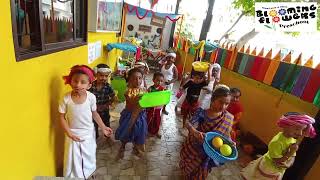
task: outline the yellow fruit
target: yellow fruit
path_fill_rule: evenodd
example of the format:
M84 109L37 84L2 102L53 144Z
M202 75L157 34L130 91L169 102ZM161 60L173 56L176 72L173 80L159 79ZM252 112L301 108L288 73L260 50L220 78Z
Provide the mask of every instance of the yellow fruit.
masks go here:
M223 144L223 141L220 137L216 137L212 139L212 144L215 148L219 149Z
M230 156L232 153L232 148L227 144L223 144L220 148L220 153L224 156Z

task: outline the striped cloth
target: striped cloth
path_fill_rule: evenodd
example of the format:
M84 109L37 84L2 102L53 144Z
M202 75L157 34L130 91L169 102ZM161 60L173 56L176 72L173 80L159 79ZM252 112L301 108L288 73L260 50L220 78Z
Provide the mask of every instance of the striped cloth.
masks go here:
M179 165L186 179L191 180L201 180L207 178L208 174L211 170L211 168L217 166L217 164L207 156L202 147L203 142L199 142L193 135L189 135L186 140L182 145L182 148L180 154L181 159ZM214 131L218 132L230 139L230 133L232 129L233 119L232 115L226 111L219 116L213 119L211 119L206 115L206 111L201 108L199 108L195 113L190 122L195 126L197 126L197 130L204 133Z

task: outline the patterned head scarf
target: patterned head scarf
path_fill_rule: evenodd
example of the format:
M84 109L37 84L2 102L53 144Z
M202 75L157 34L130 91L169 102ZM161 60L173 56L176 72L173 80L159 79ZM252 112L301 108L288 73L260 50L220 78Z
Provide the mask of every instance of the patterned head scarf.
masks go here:
M293 112L295 113L288 113L284 115L278 120L277 125L282 128L288 127L296 125L307 125L307 128L305 132L305 135L309 137L315 137L316 135L316 133L314 127L313 128L312 124L315 123L315 119L307 115Z
M69 85L71 84L71 80L73 75L79 72L81 72L85 74L89 77L89 82L92 83L95 79L94 75L94 71L89 67L85 65L76 65L72 67L70 72L69 75L65 76L63 76L63 78L65 82L65 84L69 84Z

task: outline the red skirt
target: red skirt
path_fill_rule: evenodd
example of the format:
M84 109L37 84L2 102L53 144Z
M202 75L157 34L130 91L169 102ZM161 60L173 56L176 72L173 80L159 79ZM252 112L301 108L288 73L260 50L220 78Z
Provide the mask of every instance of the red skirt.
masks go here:
M160 128L161 120L161 109L163 108L148 108L147 111L147 116L148 132L153 135L159 134L158 133Z
M199 108L199 104L198 101L192 102L194 103L189 103L187 100L186 98L181 107L181 114L182 114L184 118L188 118L189 117L191 118L196 110Z

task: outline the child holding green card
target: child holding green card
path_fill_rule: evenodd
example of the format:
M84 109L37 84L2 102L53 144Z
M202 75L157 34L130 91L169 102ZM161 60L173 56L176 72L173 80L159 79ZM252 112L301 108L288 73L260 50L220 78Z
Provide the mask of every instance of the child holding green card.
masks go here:
M147 108L147 117L148 127L148 131L151 136L155 136L159 138L161 138L161 136L159 133L160 126L161 122L161 111L163 107L164 106L157 106L159 107L155 107ZM164 80L164 76L162 73L158 72L155 72L153 78L154 86L153 84L150 88L149 86L148 92L154 92L166 90L165 89L164 85L163 87Z
M142 94L147 91L141 86L143 79L143 72L138 68L132 68L128 73L128 86L127 90L125 94L126 101L126 105L125 109L121 112L121 116L119 122L119 126L116 131L115 136L115 140L120 140L122 144L117 155L117 159L122 159L124 156L125 146L128 142L132 142L134 146L133 149L133 153L141 158L144 151L144 146L147 133L147 115L145 109L140 108L139 101Z

